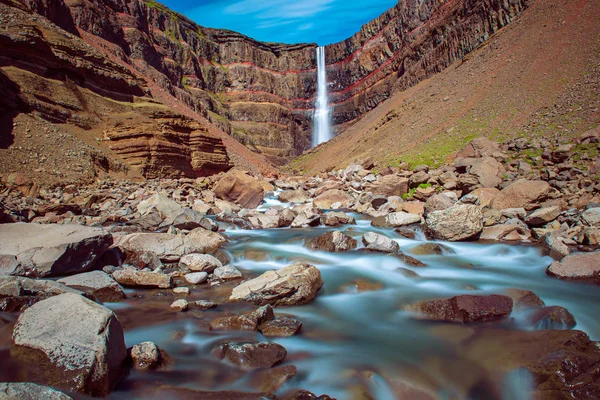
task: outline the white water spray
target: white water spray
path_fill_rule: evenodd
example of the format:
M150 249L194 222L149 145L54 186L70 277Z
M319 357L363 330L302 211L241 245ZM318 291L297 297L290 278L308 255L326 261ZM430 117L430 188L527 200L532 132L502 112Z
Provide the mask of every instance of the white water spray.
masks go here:
M331 119L331 111L328 102L327 75L325 61L325 47L318 47L316 52L317 60L318 88L318 93L315 112L313 118L312 146L314 147L321 143L328 141L332 138Z

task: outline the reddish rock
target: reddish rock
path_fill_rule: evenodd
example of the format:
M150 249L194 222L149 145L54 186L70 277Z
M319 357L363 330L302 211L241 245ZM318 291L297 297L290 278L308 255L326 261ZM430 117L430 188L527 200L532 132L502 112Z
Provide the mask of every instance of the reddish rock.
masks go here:
M237 366L244 369L269 368L281 361L287 356L287 352L285 348L279 344L263 342L259 343L243 342L232 342L221 344L212 351L212 355L219 360L224 360Z
M279 317L272 320L265 322L260 325L259 329L265 336L270 337L285 337L292 336L298 333L302 327L302 323L290 317Z
M264 190L259 181L241 171L234 169L225 174L217 183L214 189L215 195L220 199L233 202L244 208L256 208L263 202L264 196Z
M546 199L550 191L550 187L547 182L538 180L537 181L521 179L514 182L500 192L492 202L491 205L494 208L499 210L511 208L527 208Z
M546 271L548 275L556 277L560 279L585 280L591 281L596 283L600 283L600 251L588 253L577 253L568 255L560 261L555 261L548 267Z
M418 313L417 318L422 319L450 322L468 323L501 320L507 318L510 314L512 310L513 302L511 298L506 296L498 295L480 296L482 295L461 295L446 299L424 301L407 306L405 309Z
M344 233L339 231L330 231L311 239L308 243L308 247L315 250L321 250L331 252L343 252L355 249L357 245L357 241Z

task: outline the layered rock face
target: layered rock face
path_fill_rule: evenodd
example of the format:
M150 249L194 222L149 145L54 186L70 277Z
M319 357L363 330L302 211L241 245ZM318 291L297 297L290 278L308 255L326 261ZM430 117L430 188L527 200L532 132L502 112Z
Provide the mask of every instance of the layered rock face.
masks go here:
M194 111L201 113L214 124L251 149L263 154L276 163L283 163L309 147L316 86L315 44L283 45L261 43L234 32L203 28L152 0L90 0L74 2L46 2L42 0L20 0L33 10L47 17L60 26L76 34L113 59L144 76ZM410 0L400 2L387 12L367 24L354 37L326 47L328 79L332 86L333 119L338 132L386 99L395 90L402 90L443 69L478 46L497 30L511 21L527 5L525 0Z

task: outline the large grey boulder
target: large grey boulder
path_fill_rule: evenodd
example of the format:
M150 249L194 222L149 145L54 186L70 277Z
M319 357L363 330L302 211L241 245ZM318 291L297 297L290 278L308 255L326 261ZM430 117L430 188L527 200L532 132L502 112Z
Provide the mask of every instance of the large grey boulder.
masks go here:
M0 225L0 255L11 255L15 257L18 263L10 272L3 268L3 272L13 275L35 277L46 277L63 276L87 271L93 268L97 260L112 244L112 235L101 228L95 228L72 224L61 225L55 224L12 223Z
M23 311L27 308L38 302L57 295L68 293L83 295L84 293L60 283L49 280L31 279L24 277L0 276L0 311L10 312Z
M450 241L458 241L465 240L477 237L483 231L483 215L479 206L464 204L459 204L444 210L434 211L428 214L425 223L425 229L428 236L439 239Z
M125 255L127 260L135 260L145 253L152 253L159 257L162 262L176 262L184 255L192 253L213 253L223 244L227 241L223 236L217 233L198 228L194 230L187 235L177 235L165 233L135 233L118 237L115 238L115 246L119 248Z
M275 306L300 305L305 304L313 300L323 283L320 271L316 267L306 263L295 263L295 264L276 270L267 271L258 277L245 282L234 288L229 299L231 301L243 301L262 306L268 304Z
M57 390L47 386L42 386L34 383L26 382L14 382L12 383L0 383L0 400L71 400L73 398Z
M49 384L61 388L94 396L105 396L110 393L120 378L122 366L127 354L122 327L112 311L79 295L73 294L63 294L40 302L27 309L19 318L14 328L12 342L11 355L27 363L34 372L32 376L38 383Z
M82 274L79 274L57 280L58 282L70 287L90 294L104 302L115 302L120 301L126 297L121 286L109 275L102 271L93 271Z

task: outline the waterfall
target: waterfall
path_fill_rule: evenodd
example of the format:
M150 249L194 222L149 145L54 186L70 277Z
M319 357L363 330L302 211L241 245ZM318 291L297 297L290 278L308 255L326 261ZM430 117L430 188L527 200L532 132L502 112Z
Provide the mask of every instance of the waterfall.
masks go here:
M321 143L328 141L332 138L331 119L331 111L328 102L327 75L325 61L325 48L321 46L317 48L316 54L317 58L318 91L317 95L316 108L313 118L312 146L314 147Z

